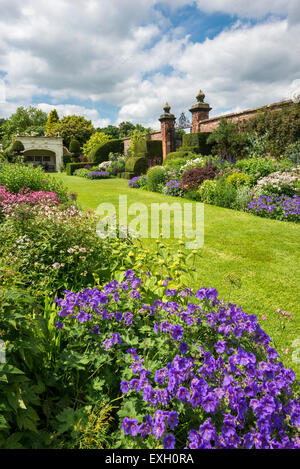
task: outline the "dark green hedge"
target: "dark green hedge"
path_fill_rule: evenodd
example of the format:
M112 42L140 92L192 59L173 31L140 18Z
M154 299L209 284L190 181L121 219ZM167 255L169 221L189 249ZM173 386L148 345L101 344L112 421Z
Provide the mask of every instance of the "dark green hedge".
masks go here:
M138 176L142 174L145 174L148 168L148 163L147 158L143 157L139 157L135 158L134 157L130 157L126 162L125 168L125 172L132 173L135 175L133 176Z
M188 154L188 150L178 150L175 152L171 152L166 155L165 159L163 164L167 164L165 163L171 160L180 159L185 158Z
M151 159L151 158L160 157L162 158L163 154L162 149L162 141L160 140L150 140L146 142L147 153L147 157Z
M106 143L102 145L102 144L97 145L89 154L88 157L89 162L91 161L97 163L95 164L99 164L105 161L108 161L108 157L109 153L113 152L114 153L124 153L124 143L122 140L114 139L115 140L111 140Z
M198 154L207 155L211 154L212 148L213 145L209 144L207 144L207 139L210 134L209 132L200 132L198 133L191 133L183 135L182 145L181 149L188 149L188 150ZM192 150L189 148L193 148Z
M82 162L80 163L67 163L66 168L66 174L72 176L76 169L86 168L84 167L89 166L91 167L96 165L96 163L94 162Z

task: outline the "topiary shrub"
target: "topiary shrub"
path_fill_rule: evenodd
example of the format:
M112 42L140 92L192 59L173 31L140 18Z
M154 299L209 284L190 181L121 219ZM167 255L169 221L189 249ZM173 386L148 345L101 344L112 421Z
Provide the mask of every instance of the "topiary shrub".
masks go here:
M227 177L226 179L226 183L231 186L235 188L237 188L244 185L250 185L250 177L247 175L241 172L235 172Z
M157 193L160 185L165 183L166 181L166 174L164 168L160 166L155 166L151 168L150 168L147 173L147 186L149 190Z
M207 165L204 167L198 167L191 169L187 171L183 174L182 183L182 187L186 192L199 189L198 188L205 180L210 179L210 180L214 179L217 173L217 168L214 166Z
M81 151L81 148L80 144L78 140L74 138L72 138L70 142L69 149L70 153L72 153L76 156L80 156L79 155Z
M124 142L121 140L116 139L105 142L107 143L97 145L88 155L88 159L89 163L91 161L97 163L95 164L99 164L104 161L108 161L109 159L109 155L111 152L114 153L123 153L124 151Z
M134 176L138 176L146 173L148 166L147 158L143 157L131 157L126 161L125 168L125 172L133 173Z

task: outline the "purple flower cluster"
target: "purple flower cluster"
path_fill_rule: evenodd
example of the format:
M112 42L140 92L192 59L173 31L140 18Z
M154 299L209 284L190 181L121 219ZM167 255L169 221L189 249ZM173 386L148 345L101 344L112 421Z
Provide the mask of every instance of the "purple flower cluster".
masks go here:
M175 180L171 180L167 182L164 189L164 194L167 195L178 197L178 196L182 196L183 192L181 188L181 181Z
M249 211L256 214L260 216L284 220L299 222L300 220L300 197L296 195L290 197L285 195L277 196L273 194L272 196L263 195L259 197L252 200L248 207Z
M106 171L93 171L95 172L91 172L86 176L90 179L103 179L108 178L110 177L110 173Z
M63 318L67 321L71 318L81 324L86 322L91 333L101 337L101 342L105 350L113 349L113 353L118 353L118 363L122 363L120 372L120 389L124 396L124 405L128 399L144 412L142 420L128 416L123 419L121 428L129 437L146 439L150 437L161 441L165 449L171 449L185 441L186 447L191 449L214 448L261 448L265 449L300 448L300 409L299 390L295 392L296 384L294 371L285 368L279 360L279 355L271 345L271 340L258 323L256 316L247 314L238 306L232 303L226 304L218 298L218 292L213 288L202 288L194 293L188 287L181 290L167 288L169 278L165 283L166 290L162 299L157 299L149 304L143 300L143 281L131 270L127 270L121 283L114 280L104 286L102 292L99 288L86 289L76 294L69 291L65 291L65 299L57 299L56 303L60 306L59 316L61 320L56 323L57 328L63 330ZM134 348L130 343L137 343L137 337L140 349ZM119 333L110 331L117 327ZM126 340L121 338L123 332Z
M129 187L134 188L140 188L141 186L145 186L147 182L147 180L146 176L142 175L143 176L139 176L133 177L133 178L129 180L128 185Z

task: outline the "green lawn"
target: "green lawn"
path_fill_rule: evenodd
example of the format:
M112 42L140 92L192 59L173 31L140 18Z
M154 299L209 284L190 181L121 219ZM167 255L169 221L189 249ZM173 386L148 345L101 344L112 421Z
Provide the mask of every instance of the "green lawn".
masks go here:
M300 261L299 257L300 226L291 223L265 219L253 215L213 206L205 205L205 241L199 257L196 263L197 283L191 287L214 286L224 299L241 305L244 311L256 314L265 330L274 340L278 350L290 347L290 352L282 356L285 364L291 367L300 374L300 364L292 362L292 342L300 336L299 293L300 275L299 271ZM142 202L149 208L152 203L159 202L182 203L190 201L170 197L142 190L128 188L128 181L117 179L91 181L86 179L59 173L54 176L62 180L70 190L77 192L80 205L84 209L89 208L96 209L101 202L112 202L117 208L119 195L128 195L128 205L135 202ZM288 322L285 330L280 329L281 322L276 319L275 310L278 308L291 312L295 320ZM231 288L225 278L229 274L242 281L240 287ZM143 243L152 249L156 249L155 239L144 239ZM174 258L179 245L171 239L164 241L174 247ZM264 321L260 319L263 313L268 318Z

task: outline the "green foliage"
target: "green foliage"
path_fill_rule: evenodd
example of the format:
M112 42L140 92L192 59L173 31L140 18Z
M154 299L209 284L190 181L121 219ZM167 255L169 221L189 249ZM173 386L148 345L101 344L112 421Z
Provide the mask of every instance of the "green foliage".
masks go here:
M166 175L165 170L163 167L159 166L152 166L147 172L147 186L150 191L157 192L160 184L164 184L166 181Z
M205 180L200 186L198 190L200 201L204 203L212 204L214 200L214 194L216 186L216 181L214 180Z
M250 183L250 177L247 175L243 173L239 172L235 172L227 177L226 179L226 183L231 186L237 189L239 187L243 185L249 185Z
M91 169L88 169L83 168L75 170L73 174L74 176L83 177L87 177L87 176L91 171Z
M236 199L234 203L233 204L233 208L237 210L243 211L247 211L249 205L251 201L250 191L250 187L245 185L237 187Z
M258 179L266 176L279 169L283 169L287 166L291 165L291 162L283 161L279 162L271 159L272 158L250 158L248 159L244 159L237 161L235 166L246 174L250 176L250 184L255 185Z
M268 135L267 131L264 135L258 135L257 132L253 132L248 134L248 144L246 148L249 157L253 157L257 158L266 156L268 145Z
M285 150L284 157L289 160L295 165L299 165L300 163L300 139L296 141L296 142L289 145L287 147Z
M120 133L120 128L112 125L108 125L107 127L101 128L96 129L96 132L99 133L103 133L110 137L112 139L117 139L121 138Z
M231 162L235 158L241 157L244 153L245 149L245 145L247 140L247 134L239 131L237 126L235 123L226 121L226 118L221 118L219 124L219 125L210 135L207 140L207 144L214 144L214 148L221 158Z
M72 139L73 138L77 139L82 147L95 131L91 121L86 119L82 116L73 115L69 115L62 118L59 124L59 130L60 134L64 141L64 145L68 148Z
M135 158L140 157L145 157L147 152L146 140L141 132L135 130L132 135L130 142L130 146L128 150L128 152L130 156Z
M110 152L111 153L122 153L124 150L124 145L122 140L108 140L106 143L97 145L88 155L88 160L89 162L93 161L94 163L99 164L105 161L108 161Z
M97 147L103 145L112 139L111 138L110 136L102 132L95 132L83 146L83 154L88 158L89 154L94 151Z
M270 109L260 112L251 118L240 122L238 127L245 132L255 132L260 136L267 134L267 149L273 156L278 157L284 154L287 147L300 139L300 103L294 103L279 110L270 110Z
M75 155L76 156L80 154L81 150L80 144L78 140L76 138L72 138L70 142L69 151Z
M236 200L237 192L237 190L233 187L227 184L225 180L223 179L217 179L213 197L213 204L219 206L219 207L232 208Z
M59 132L59 117L57 112L56 109L53 109L49 114L46 125L46 135L49 136L57 136Z
M94 164L95 165L97 164L94 162L89 163L85 162L80 162L82 163L68 163L66 166L66 174L70 176L72 176L76 170L83 168L90 167L90 170Z
M66 200L67 196L67 190L60 181L45 174L41 167L34 168L21 163L17 163L15 164L0 164L0 185L5 185L10 192L17 193L22 189L27 188L34 191L55 191L62 200Z
M157 157L162 159L163 154L162 153L162 141L160 140L148 140L146 143L146 148L147 156L149 159L156 158L158 158Z
M178 150L180 151L172 152L168 153L165 158L163 163L164 165L168 163L170 160L177 159L182 159L188 156L189 152L188 150L183 150L185 151Z
M24 146L22 142L16 139L11 147L11 151L16 154L19 155L24 151Z
M198 154L200 153L203 155L207 155L211 154L212 149L212 145L207 142L208 137L210 136L210 132L200 132L198 133L193 133L185 134L183 135L182 146L183 149L187 149L194 152Z
M18 134L21 135L31 135L31 134L43 136L45 132L46 125L47 119L47 114L39 109L32 107L27 108L19 107L14 114L1 125L2 140L5 150L11 145L13 141L13 137Z
M148 163L146 158L144 157L130 157L126 162L125 167L125 171L131 173L135 176L138 176L146 173L148 167Z

